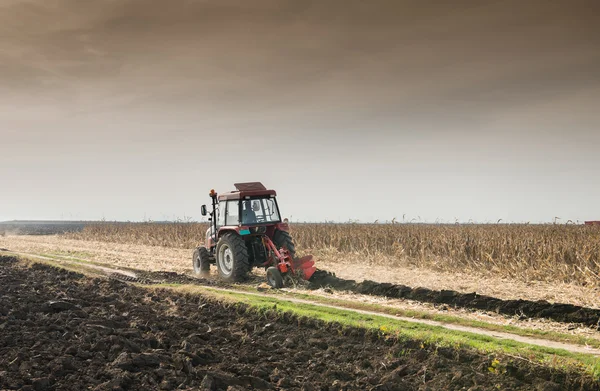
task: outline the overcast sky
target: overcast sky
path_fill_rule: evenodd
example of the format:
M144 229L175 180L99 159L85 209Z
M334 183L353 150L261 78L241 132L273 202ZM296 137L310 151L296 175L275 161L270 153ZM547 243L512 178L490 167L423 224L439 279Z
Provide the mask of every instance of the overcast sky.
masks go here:
M452 1L164 0L0 0L0 219L91 219L126 220L200 218L200 204L209 202L208 190L229 191L239 181L261 181L278 192L283 215L299 221L418 219L425 221L543 221L600 219L600 1Z

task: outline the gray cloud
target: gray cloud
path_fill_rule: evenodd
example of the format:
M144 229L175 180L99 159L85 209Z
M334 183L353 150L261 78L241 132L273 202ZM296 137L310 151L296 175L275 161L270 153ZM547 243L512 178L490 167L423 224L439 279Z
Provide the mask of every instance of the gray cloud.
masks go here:
M239 107L281 103L293 106L312 102L337 106L362 106L369 98L396 109L415 104L470 100L506 104L506 100L532 99L532 91L558 94L565 89L577 88L593 79L600 63L598 30L593 11L599 8L595 2L436 2L426 5L420 2L398 1L355 2L339 1L312 2L280 1L239 2L175 1L171 2L119 1L86 2L65 0L50 2L21 1L5 7L0 17L4 32L1 41L2 84L11 88L56 96L96 93L111 99L127 90L142 104L153 101L159 104L197 99L209 104L211 100ZM115 107L123 103L116 98Z

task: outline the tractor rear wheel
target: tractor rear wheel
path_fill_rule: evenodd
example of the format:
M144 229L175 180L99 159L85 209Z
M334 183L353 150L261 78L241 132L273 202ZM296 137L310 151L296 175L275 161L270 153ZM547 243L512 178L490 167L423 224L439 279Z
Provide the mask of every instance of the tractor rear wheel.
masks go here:
M273 288L278 289L283 287L283 278L280 271L279 271L277 267L273 266L272 266L268 268L267 268L266 272L267 280L268 284Z
M287 249L292 259L296 260L295 253L295 246L292 239L291 235L286 231L276 230L273 237L273 242L277 248L277 249L282 248Z
M216 262L219 274L219 276L227 281L236 282L243 281L246 277L249 270L249 257L247 248L243 239L235 233L228 233L219 239L216 250Z
M207 248L203 247L197 247L194 252L192 260L195 274L210 274L210 265L212 256L211 255Z

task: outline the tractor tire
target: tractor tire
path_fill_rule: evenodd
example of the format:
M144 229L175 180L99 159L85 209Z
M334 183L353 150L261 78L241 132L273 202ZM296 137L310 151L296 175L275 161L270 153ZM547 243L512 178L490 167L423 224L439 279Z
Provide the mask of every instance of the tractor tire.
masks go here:
M206 275L210 273L210 267L212 256L206 247L197 247L194 252L192 260L195 274L202 274Z
M275 289L279 289L283 287L284 286L283 279L283 278L280 271L279 271L277 267L273 266L272 266L268 268L267 267L266 273L267 281L270 286Z
M287 231L276 230L273 237L273 242L277 248L277 249L282 248L287 249L292 259L296 260L295 247L291 236Z
M237 282L245 280L250 269L249 262L249 254L245 242L240 236L235 233L228 233L219 239L216 250L216 262L219 275L222 279L231 282Z

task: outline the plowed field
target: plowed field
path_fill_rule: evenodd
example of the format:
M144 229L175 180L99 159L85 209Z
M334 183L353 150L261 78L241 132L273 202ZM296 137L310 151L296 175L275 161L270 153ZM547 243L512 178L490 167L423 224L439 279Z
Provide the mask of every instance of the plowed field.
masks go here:
M111 279L89 278L79 274L38 264L25 268L9 257L1 257L0 265L0 389L49 390L93 389L102 390L150 389L253 390L471 390L504 389L521 390L598 389L597 385L583 377L534 365L522 360L502 359L502 368L495 367L491 357L471 351L431 346L412 340L400 340L375 332L295 316L275 311L258 312L243 305L222 303L199 295L180 294L167 290L149 290Z

